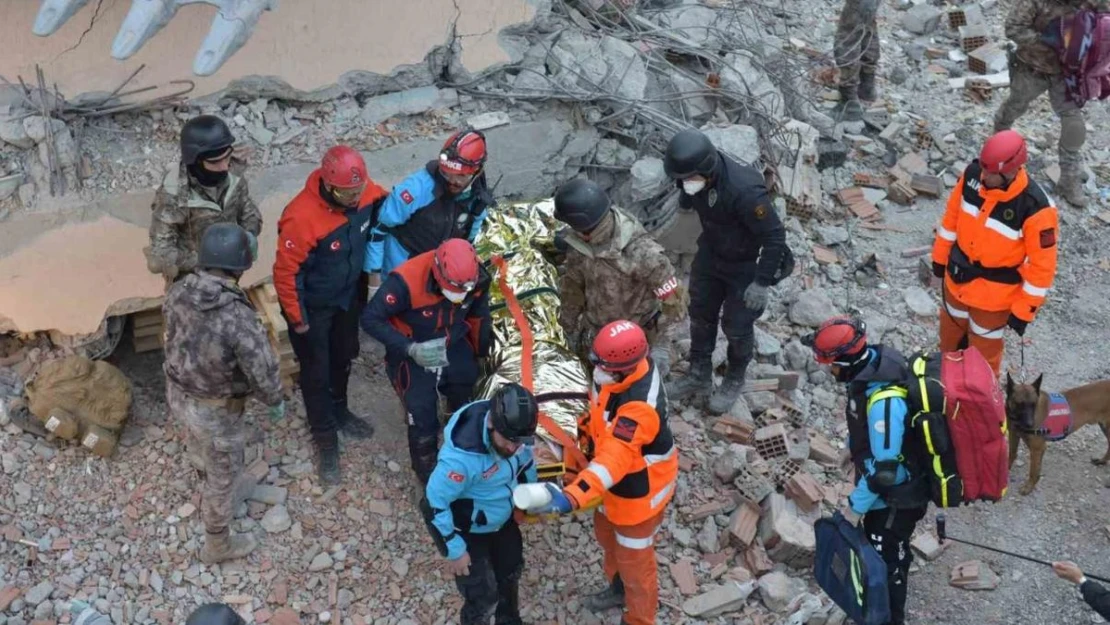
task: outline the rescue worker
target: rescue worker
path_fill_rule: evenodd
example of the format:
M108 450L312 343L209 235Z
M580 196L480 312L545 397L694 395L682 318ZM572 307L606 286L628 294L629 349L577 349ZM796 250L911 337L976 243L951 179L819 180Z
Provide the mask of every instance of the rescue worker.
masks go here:
M459 625L488 625L491 615L496 625L523 625L519 611L519 580L524 567L522 535L513 515L512 488L519 483L535 482L538 476L532 448L538 420L538 406L532 394L519 384L509 383L498 388L491 399L469 403L454 413L445 428L444 443L420 505L426 524L464 599Z
M754 168L740 164L718 151L703 133L690 129L677 133L667 147L664 160L665 171L681 189L679 208L696 210L702 229L689 280L690 371L670 388L670 398L676 402L712 389L711 357L716 343L718 320L728 341L728 368L721 385L710 397L709 410L716 413L727 412L739 396L754 349L754 324L766 306L769 288L793 271L794 258L786 244L784 227L772 204L762 175Z
M392 271L370 301L361 318L361 328L385 346L387 374L406 411L410 457L413 470L422 485L426 485L435 465L439 430L439 395L445 396L449 411L455 411L471 400L479 374L478 359L488 355L492 335L488 291L491 279L482 267L473 246L464 239L452 238L431 251L417 255Z
M351 147L340 145L326 151L320 167L310 174L303 189L285 208L278 225L278 247L273 269L273 280L283 314L288 324L290 341L300 365L299 381L308 423L317 452L319 479L328 486L341 482L338 441L338 432L357 439L371 438L375 428L349 410L348 388L352 360L359 354L358 319L367 299L368 276L362 274L366 245L375 214L387 192L370 179L363 157Z
M878 0L845 0L840 13L834 41L834 54L839 73L839 84L840 100L833 112L833 117L840 121L862 121L864 109L861 100L870 102L876 99L876 74L880 58L880 40L877 22Z
M535 514L564 513L585 507L600 498L602 504L594 514L595 535L603 551L603 567L609 587L585 600L586 609L599 612L623 605L622 625L653 625L658 607L657 566L653 541L676 486L679 464L678 451L668 424L667 394L656 365L651 361L646 334L636 323L620 319L603 327L592 344L591 359L595 367L589 395L589 412L578 425L590 463L565 490L548 483L518 486L522 500L550 499L549 503L528 509Z
M451 135L443 146L437 160L430 161L422 168L394 186L384 203L366 255L365 271L384 277L409 258L432 250L448 238L462 238L474 243L489 207L496 204L487 183L484 167L487 157L486 139L481 132L467 127Z
M664 378L669 373L671 358L669 332L685 319L687 302L674 268L662 248L644 229L638 220L619 208L611 206L607 194L594 182L579 177L562 186L555 195L555 217L573 230L564 238L568 246L564 272L559 281L560 312L559 321L571 347L586 363L593 339L599 329L611 319L635 319L644 329L652 348L652 358Z
M1097 582L1089 579L1084 575L1082 570L1073 562L1068 561L1052 562L1053 569L1057 576L1075 584L1081 595L1089 606L1105 619L1110 619L1110 591Z
M848 521L858 522L860 516L869 539L887 565L887 584L891 614L890 625L904 624L909 569L913 559L910 541L917 524L925 515L929 498L923 459L916 457L910 445L902 446L907 428L907 388L898 384L907 378L907 364L902 354L888 346L867 344L865 324L856 318L838 317L826 321L803 341L811 347L818 363L830 366L830 372L837 381L846 385L848 396L847 414L849 450L858 480L843 512Z
M234 492L243 469L246 434L242 420L247 396L253 393L270 408L270 416L277 421L285 411L278 361L265 330L237 279L254 264L248 233L238 225L218 222L206 230L200 243L195 271L172 285L162 306L165 323L165 358L163 368L166 376L167 404L173 418L187 427L189 453L200 457L205 470L201 509L207 535L199 558L208 565L245 556L258 546L252 535L231 536L229 526L233 518Z
M220 603L209 603L201 606L191 613L187 619L185 625L246 625L246 622L231 607L226 604Z
M998 376L1000 371L1004 347L1004 329L1008 326L1021 337L1043 303L1057 271L1058 212L1050 199L1026 171L1027 149L1025 141L1016 131L998 132L986 141L978 158L968 165L950 196L945 213L937 229L932 255L934 275L943 279L943 303L940 310L940 350L953 351L969 345L978 348Z
M1073 102L1066 99L1063 72L1056 50L1042 39L1057 22L1059 18L1067 17L1085 8L1097 10L1101 3L1090 0L1015 0L1005 20L1005 36L1017 44L1016 50L1009 54L1009 95L994 116L994 132L1008 130L1028 109L1031 103L1047 92L1052 109L1060 119L1061 125L1058 147L1060 175L1055 191L1075 207L1085 207L1088 201L1082 186L1083 166L1082 150L1086 137L1086 125L1082 110Z
M186 122L180 134L181 159L178 167L167 173L155 195L150 228L150 246L144 249L150 272L163 275L168 285L185 274L194 270L197 262L197 248L203 233L211 224L226 222L240 225L250 234L252 249L257 249L257 237L261 230L262 217L249 192L247 181L242 175L243 164L232 157L235 139L225 122L213 115L201 115Z

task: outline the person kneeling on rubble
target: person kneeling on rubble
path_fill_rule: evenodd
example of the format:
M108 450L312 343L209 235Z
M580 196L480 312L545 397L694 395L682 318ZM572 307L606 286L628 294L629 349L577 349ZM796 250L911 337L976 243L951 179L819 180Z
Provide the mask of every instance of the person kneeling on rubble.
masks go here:
M205 476L201 509L207 536L199 558L209 564L244 557L258 546L252 535L231 537L229 527L233 517L235 487L244 466L245 433L242 422L246 398L252 391L270 408L271 419L281 419L285 410L278 362L266 331L237 280L254 262L248 232L234 224L219 223L208 227L201 240L196 271L171 286L163 307L165 323L165 368L168 407L174 420L187 426L189 453L201 457Z
M460 614L460 625L487 625L492 614L497 625L523 625L519 612L519 581L524 565L522 535L513 515L512 486L537 481L537 470L533 455L533 445L538 419L538 406L533 394L519 384L509 383L498 388L491 399L473 402L456 411L445 428L444 443L419 508L442 555L448 559L447 570L455 576L456 584L465 601Z
M439 430L439 394L445 395L449 410L456 410L471 399L479 374L478 358L488 357L492 336L488 291L491 279L482 266L472 245L466 239L447 239L432 251L414 257L392 271L370 301L361 318L361 328L386 347L387 374L407 413L409 451L413 470L422 485L426 484L435 465Z
M644 229L638 220L619 208L611 206L608 195L594 182L578 177L559 188L555 196L555 218L569 226L574 232L565 238L568 247L564 272L559 281L560 312L559 321L573 350L586 363L593 338L608 319L636 319L644 329L652 348L652 359L664 378L668 376L671 359L669 330L685 320L687 302L673 266L661 246Z
M531 514L566 513L601 499L601 505L594 514L595 534L604 552L603 569L610 586L585 600L586 608L597 612L624 605L623 625L653 625L658 607L658 586L654 539L676 486L679 460L677 448L668 424L667 393L649 351L646 335L636 323L620 319L603 327L594 340L590 358L595 368L589 395L589 412L580 420L579 431L590 463L565 490L548 483L518 486L514 501L538 501L542 504L524 507Z
M847 413L849 451L859 481L848 499L844 517L856 523L861 515L869 540L887 564L891 625L904 624L909 569L913 558L909 543L918 522L924 517L929 499L922 458L914 458L909 445L903 448L903 438L907 428L907 391L899 382L906 379L907 364L903 355L891 347L868 344L863 322L855 318L837 317L828 320L802 341L813 349L817 363L828 365L836 380L847 385L848 397Z

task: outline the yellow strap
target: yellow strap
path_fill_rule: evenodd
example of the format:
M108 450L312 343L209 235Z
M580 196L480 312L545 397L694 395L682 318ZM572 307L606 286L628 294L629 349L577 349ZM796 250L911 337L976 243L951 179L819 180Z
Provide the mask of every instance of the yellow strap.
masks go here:
M853 550L849 552L851 561L850 565L852 581L854 588L858 605L862 607L864 602L864 589L860 578L862 575L861 566L856 552Z
M895 386L891 386L878 391L871 395L868 401L867 408L868 412L877 401L893 398L898 398L905 399L908 395L908 391L903 388Z

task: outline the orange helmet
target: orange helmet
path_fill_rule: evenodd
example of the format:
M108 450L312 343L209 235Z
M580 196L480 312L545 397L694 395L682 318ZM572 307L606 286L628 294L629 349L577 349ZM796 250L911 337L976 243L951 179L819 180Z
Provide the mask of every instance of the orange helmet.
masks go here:
M321 175L324 182L332 187L343 188L355 188L366 184L369 179L367 167L363 158L357 151L347 145L337 145L327 150L323 157L321 167Z
M433 268L433 276L441 288L449 291L460 292L470 292L475 286L479 276L479 259L473 246L465 239L454 238L447 240L438 246L434 253Z
M1028 153L1025 140L1018 132L1011 130L1004 130L993 135L984 143L979 158L980 165L985 172L994 174L1011 175L1017 172L1028 161Z
M608 372L626 372L634 368L647 356L649 349L647 338L642 328L636 323L625 320L620 320L609 323L602 328L594 339L589 359L594 366Z
M805 341L812 349L818 363L827 364L847 365L851 364L850 358L857 355L866 348L867 343L865 325L861 320L853 317L842 316L829 319L822 323L816 332L806 337Z
M481 171L487 158L486 139L480 131L466 128L451 135L444 144L439 157L439 168L444 174L475 175Z

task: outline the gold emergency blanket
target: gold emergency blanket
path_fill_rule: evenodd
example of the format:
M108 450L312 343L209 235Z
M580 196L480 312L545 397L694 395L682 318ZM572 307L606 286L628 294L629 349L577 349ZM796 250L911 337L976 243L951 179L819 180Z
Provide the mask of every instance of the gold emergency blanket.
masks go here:
M553 246L555 230L552 200L537 203L514 204L490 210L476 245L480 258L487 259L500 255L506 257L508 273L507 284L516 295L533 334L533 393L538 394L556 392L586 392L588 383L586 370L578 359L567 347L565 336L558 322L557 269L539 250ZM479 382L477 396L488 399L503 382L522 382L522 335L507 306L495 274L491 294L494 341L490 359L491 374ZM577 440L577 419L587 408L586 401L544 401L540 409L573 440ZM539 434L548 445L547 450L537 447L538 464L563 461L562 450L553 435L541 427Z

